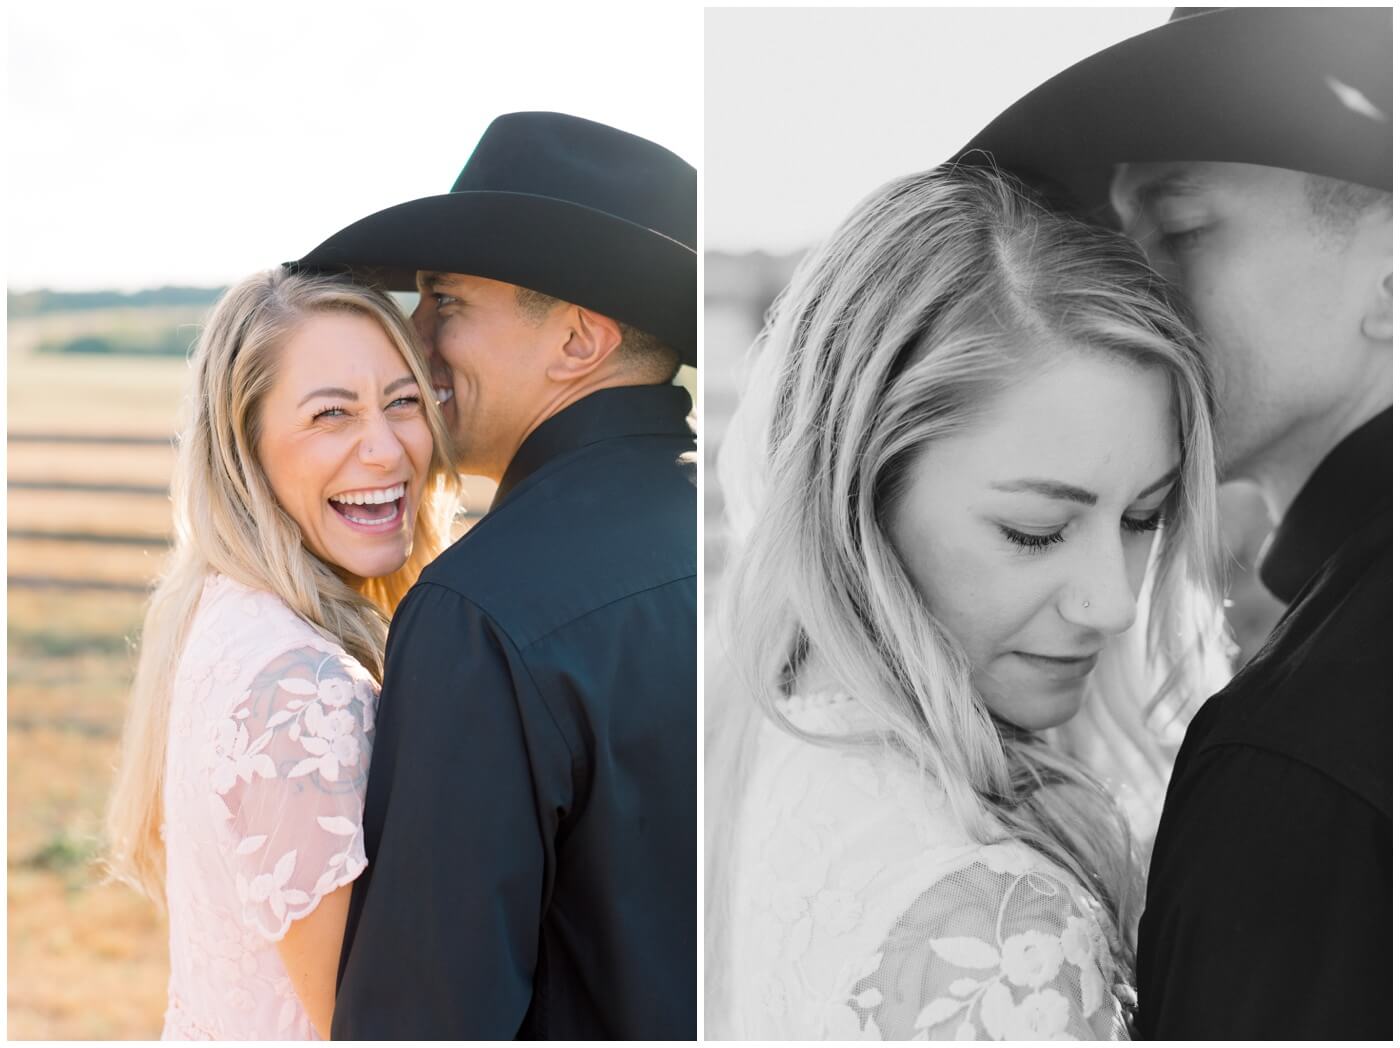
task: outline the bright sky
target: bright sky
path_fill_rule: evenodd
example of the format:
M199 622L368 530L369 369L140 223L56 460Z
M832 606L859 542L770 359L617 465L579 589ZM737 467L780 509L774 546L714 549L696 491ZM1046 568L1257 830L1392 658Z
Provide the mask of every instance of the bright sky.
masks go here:
M499 113L535 109L561 110L616 126L662 144L698 167L702 153L701 14L699 6L532 5L415 0L401 4L344 0L203 2L10 0L8 8L8 283L11 290L135 288L165 284L222 284L304 253L347 223L394 203L448 191L484 128Z
M934 9L708 10L705 25L705 101L704 230L706 250L786 252L811 245L831 231L861 198L893 177L945 161L1004 108L1050 76L1105 47L1166 22L1171 8L992 8Z

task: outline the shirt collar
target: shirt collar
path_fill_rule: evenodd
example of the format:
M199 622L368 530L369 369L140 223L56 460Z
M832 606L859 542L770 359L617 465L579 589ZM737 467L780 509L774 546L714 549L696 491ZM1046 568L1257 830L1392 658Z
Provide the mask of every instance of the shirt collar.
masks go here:
M1388 408L1351 433L1324 458L1289 507L1260 559L1259 575L1266 588L1279 599L1289 603L1348 538L1378 513L1392 506L1392 409Z
M496 509L522 481L554 458L597 442L623 436L660 435L694 437L694 432L687 418L691 405L689 392L683 387L666 384L613 387L595 392L575 402L539 424L527 437L512 459L496 491L490 509Z

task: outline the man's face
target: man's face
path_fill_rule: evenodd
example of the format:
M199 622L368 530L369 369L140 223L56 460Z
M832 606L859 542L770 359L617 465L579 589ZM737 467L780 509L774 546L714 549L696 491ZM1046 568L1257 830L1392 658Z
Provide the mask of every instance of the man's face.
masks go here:
M540 420L541 406L548 394L545 372L550 351L567 339L556 314L563 314L562 306L543 318L530 318L517 304L515 285L469 275L419 272L420 300L412 318L426 349L435 387L450 387L453 395L442 404L445 419L455 438L458 470L499 480L522 440Z
M1232 163L1168 162L1122 164L1112 184L1112 203L1124 230L1141 242L1153 264L1185 294L1205 343L1220 399L1219 441L1225 478L1257 477L1287 449L1297 433L1325 426L1367 381L1360 321L1375 279L1346 237L1326 230L1305 196L1305 175L1280 169Z

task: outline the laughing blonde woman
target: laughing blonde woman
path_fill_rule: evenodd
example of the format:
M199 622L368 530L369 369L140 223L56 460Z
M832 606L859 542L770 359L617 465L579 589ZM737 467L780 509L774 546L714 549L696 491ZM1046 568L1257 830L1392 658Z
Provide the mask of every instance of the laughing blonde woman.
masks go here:
M168 566L149 603L108 826L113 870L169 911L171 973L164 1039L315 1039L328 1035L351 883L366 865L361 819L384 644L391 611L445 541L456 490L446 436L423 361L406 320L389 297L341 280L276 271L246 279L223 296L197 346L172 490L176 537Z

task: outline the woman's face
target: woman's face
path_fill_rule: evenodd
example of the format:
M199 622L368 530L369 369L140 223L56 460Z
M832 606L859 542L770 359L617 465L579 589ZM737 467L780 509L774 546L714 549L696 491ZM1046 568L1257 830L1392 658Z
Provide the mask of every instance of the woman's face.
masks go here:
M297 522L307 548L351 582L388 575L402 567L411 551L414 527L432 453L432 436L424 413L423 394L392 342L375 321L354 313L320 313L307 318L281 349L275 382L264 401L258 457L280 506Z
M1062 724L1080 708L1089 675L1108 639L1132 625L1151 544L1179 470L1179 441L1169 379L1163 371L1068 351L1046 369L1001 393L969 429L931 445L915 460L906 490L893 511L891 529L895 548L937 621L960 643L972 663L975 684L988 708L1012 724L1034 731Z

